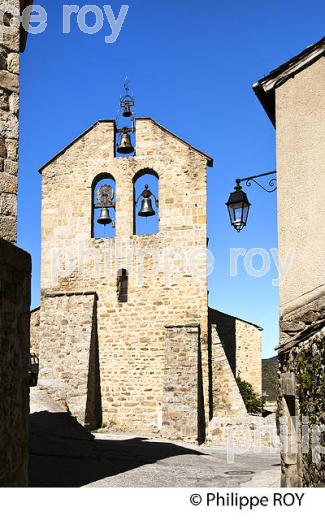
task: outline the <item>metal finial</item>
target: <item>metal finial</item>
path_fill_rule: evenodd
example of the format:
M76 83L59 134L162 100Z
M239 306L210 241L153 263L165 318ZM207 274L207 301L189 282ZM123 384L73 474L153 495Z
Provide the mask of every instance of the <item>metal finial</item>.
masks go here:
M128 77L129 76L125 76L124 89L125 87L126 94L129 94L130 89L129 87L130 81Z

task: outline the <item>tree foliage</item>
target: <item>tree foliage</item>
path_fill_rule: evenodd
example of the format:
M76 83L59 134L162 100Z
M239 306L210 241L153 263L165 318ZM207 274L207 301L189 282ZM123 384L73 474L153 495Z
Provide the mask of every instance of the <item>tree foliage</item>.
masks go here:
M265 398L257 394L254 390L251 384L243 380L242 380L240 376L236 377L237 384L244 402L247 409L247 412L252 414L261 413L263 407L265 403Z

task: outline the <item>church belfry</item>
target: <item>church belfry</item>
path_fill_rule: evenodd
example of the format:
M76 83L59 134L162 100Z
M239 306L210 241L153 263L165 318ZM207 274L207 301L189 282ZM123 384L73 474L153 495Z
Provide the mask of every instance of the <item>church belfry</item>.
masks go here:
M204 426L209 418L208 335L208 314L206 260L206 168L212 165L212 159L150 118L135 117L135 100L126 82L117 120L102 120L97 122L41 168L42 180L42 281L41 321L43 329L40 351L41 361L40 385L51 388L52 395L65 402L74 416L89 427L102 423L113 429L181 437L193 441L204 438Z

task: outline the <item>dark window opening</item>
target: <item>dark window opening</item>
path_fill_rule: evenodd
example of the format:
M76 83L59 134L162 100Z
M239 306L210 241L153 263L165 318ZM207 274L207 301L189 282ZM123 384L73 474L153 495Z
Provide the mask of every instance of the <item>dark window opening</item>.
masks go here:
M118 271L117 278L117 286L118 302L122 303L126 303L128 300L128 272L126 269L122 269Z
M296 432L296 426L297 428L296 419L296 409L295 396L284 395L286 396L284 396L287 409L287 414L289 421L288 428L289 426L289 434L294 435Z

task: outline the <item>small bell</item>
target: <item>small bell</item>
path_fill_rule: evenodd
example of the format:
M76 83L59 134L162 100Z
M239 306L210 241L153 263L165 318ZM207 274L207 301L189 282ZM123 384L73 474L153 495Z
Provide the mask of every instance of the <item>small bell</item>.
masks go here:
M151 196L152 194L148 188L148 185L146 185L144 190L142 194L143 199L142 201L141 208L138 214L141 217L150 217L155 215L155 212L152 206Z
M128 129L123 129L120 144L117 149L118 153L123 154L129 154L134 152L134 148L131 142L131 141Z
M107 208L103 208L102 207L100 216L97 222L100 224L105 226L112 223L112 219L110 217L109 212Z
M132 112L130 107L130 103L129 101L125 101L124 103L124 107L123 116L127 118L132 116Z
M141 217L150 217L155 215L155 212L152 206L152 203L150 198L143 198L141 208L138 214Z

